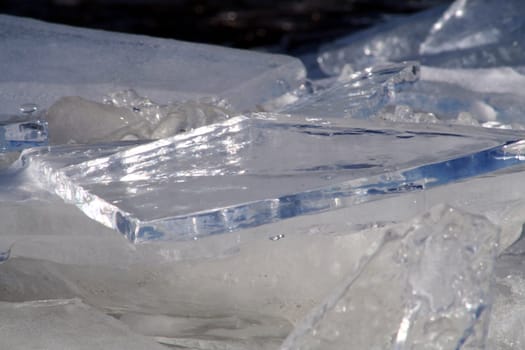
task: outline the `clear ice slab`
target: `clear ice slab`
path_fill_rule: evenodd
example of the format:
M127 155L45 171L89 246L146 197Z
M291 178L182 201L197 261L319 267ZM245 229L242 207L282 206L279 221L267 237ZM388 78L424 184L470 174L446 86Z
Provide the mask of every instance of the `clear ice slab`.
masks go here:
M50 191L80 208L86 215L120 232L133 242L156 240L185 240L259 225L305 214L345 207L386 196L417 191L523 164L521 135L512 132L460 127L372 123L356 120L291 117L275 114L252 114L231 119L182 134L152 142L101 145L96 147L66 145L28 150L21 156L31 176Z
M461 349L484 349L488 323L490 317L492 272L498 244L498 229L485 218L468 214L446 206L438 206L419 218L382 231L376 245L371 246L354 272L330 295L312 311L283 344L282 350L303 349L433 349L438 350Z
M279 96L301 84L306 74L304 67L298 59L281 55L266 54L220 47L133 35L106 32L46 23L34 20L0 15L0 64L3 68L0 80L0 113L15 114L20 105L31 102L45 109L63 96L77 96L94 101L100 101L105 94L133 88L140 94L160 103L206 96L215 96L226 99L238 110L254 109L258 104Z

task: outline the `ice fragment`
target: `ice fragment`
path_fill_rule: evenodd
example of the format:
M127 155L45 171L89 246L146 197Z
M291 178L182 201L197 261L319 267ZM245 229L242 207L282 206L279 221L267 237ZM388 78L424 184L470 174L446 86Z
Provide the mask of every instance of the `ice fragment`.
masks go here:
M385 64L367 68L362 71L350 74L343 72L334 83L309 95L305 94L295 102L283 108L281 112L288 113L328 117L344 117L365 118L373 116L377 111L395 98L396 92L413 83L419 79L419 64L415 62L405 62L393 64Z
M442 350L466 348L480 349L484 347L491 303L490 287L499 231L484 218L464 213L449 207L440 206L413 221L385 231L375 247L363 259L355 273L350 275L345 282L310 314L283 343L282 349L429 349Z
M126 140L148 140L171 136L201 126L227 119L233 112L229 110L226 102L210 100L172 102L166 105L160 105L146 98L139 96L133 89L115 93L107 97L104 104L91 101L78 97L63 97L51 106L46 113L46 118L49 124L50 134L50 142L55 145L70 143L86 144Z
M447 10L439 20L435 22L428 36L421 45L420 52L424 54L434 54L446 51L463 50L475 47L487 46L491 44L499 44L516 41L522 43L525 28L522 17L525 12L525 2L518 0L511 0L503 2L492 0L456 0Z
M447 8L441 6L407 17L397 18L372 28L337 40L333 43L323 46L319 55L318 60L320 66L324 72L330 75L340 75L347 64L355 71L374 65L413 59L419 55L419 45L425 38L433 24Z

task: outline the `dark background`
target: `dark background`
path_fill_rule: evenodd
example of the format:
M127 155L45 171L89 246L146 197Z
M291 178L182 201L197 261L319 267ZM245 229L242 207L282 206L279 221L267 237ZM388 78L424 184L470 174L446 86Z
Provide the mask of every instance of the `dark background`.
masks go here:
M288 53L307 48L366 27L381 21L390 16L413 13L435 5L452 2L448 0L307 0L300 1L280 0L124 0L0 0L0 13L30 17L52 22L123 32L149 35L198 42L203 42L242 48L264 47L272 51Z

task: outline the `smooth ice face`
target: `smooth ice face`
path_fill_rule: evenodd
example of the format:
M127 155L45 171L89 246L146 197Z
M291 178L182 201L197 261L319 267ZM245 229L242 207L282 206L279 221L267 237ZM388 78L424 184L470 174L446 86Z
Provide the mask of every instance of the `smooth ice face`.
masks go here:
M317 116L322 116L326 118L348 117L359 118L365 118L370 117L387 104L393 101L397 91L419 80L419 64L415 62L404 62L402 63L378 65L352 74L342 73L337 80L325 88L303 96L296 101L283 108L281 112L295 114Z
M475 176L522 163L520 136L510 133L480 130L471 128L463 130L446 126L432 128L414 125L397 128L395 124L380 125L341 119L329 120L287 117L275 114L255 114L234 118L173 137L139 145L111 144L94 147L64 146L38 149L24 153L22 161L28 164L30 174L46 188L79 207L90 217L121 232L134 242L163 239L185 239L234 230L310 213L343 207L391 194L415 191Z
M253 109L257 105L297 87L305 77L305 70L301 62L294 58L170 40L76 28L7 16L0 16L0 64L3 68L0 84L0 112L9 114L16 113L21 104L32 102L45 109L60 98L66 96L77 96L99 102L104 95L112 92L133 88L142 96L146 96L160 103L205 96L218 96L226 99L238 110Z
M480 349L484 348L490 309L490 288L498 238L498 231L486 218L470 215L448 207L437 207L416 220L385 230L375 246L371 247L355 272L305 319L288 338L283 345L282 349L420 349L446 350L464 348Z

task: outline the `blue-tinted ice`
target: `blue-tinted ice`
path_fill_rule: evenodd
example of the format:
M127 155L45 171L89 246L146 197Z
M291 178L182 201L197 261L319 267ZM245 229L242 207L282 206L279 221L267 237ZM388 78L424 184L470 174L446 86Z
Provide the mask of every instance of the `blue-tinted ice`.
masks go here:
M521 135L508 132L470 128L385 124L343 119L316 119L269 114L253 114L238 117L176 136L138 145L113 144L97 147L75 146L61 146L37 149L25 152L22 159L29 164L29 171L49 189L67 201L75 204L90 217L121 232L134 242L188 239L250 227L301 215L345 207L385 196L420 190L519 165L523 162Z
M0 122L0 152L18 151L27 148L46 145L48 141L47 123L45 121L37 120L16 120L10 121Z

